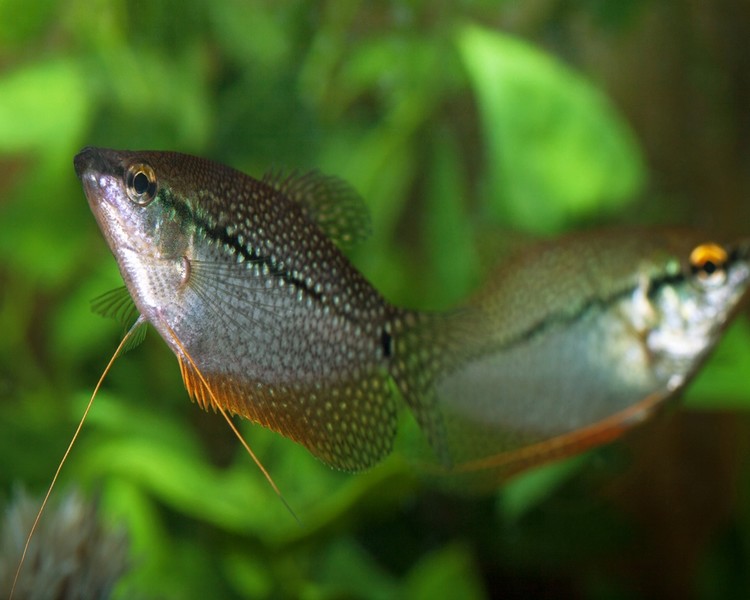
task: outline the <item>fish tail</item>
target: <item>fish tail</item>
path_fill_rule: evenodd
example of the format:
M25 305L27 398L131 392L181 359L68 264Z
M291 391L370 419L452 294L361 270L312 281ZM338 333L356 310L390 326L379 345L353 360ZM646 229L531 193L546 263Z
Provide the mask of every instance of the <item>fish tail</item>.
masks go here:
M449 324L452 319L445 314L404 311L394 316L385 329L387 335L392 335L392 354L389 366L390 374L404 400L409 407L441 467L448 469L454 462L448 439L448 432L444 418L439 406L435 385L436 379L444 369L447 358L452 355L462 354L460 341L452 333L453 329Z
M421 451L417 456L415 465L423 475L437 477L437 483L455 490L472 491L490 489L516 473L543 462L570 455L575 449L602 443L614 437L616 427L598 428L583 428L572 435L557 436L553 433L529 431L500 416L509 394L506 371L501 367L503 351L496 346L487 316L473 305L446 313L405 312L394 317L388 329L393 335L393 350L390 374L428 442L434 458L425 460ZM499 368L475 369L482 360ZM461 381L461 385L445 385L452 381Z

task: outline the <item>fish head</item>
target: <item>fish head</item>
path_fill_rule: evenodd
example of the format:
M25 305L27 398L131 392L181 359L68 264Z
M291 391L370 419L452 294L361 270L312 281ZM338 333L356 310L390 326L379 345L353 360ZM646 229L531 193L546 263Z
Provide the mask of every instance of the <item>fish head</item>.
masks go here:
M750 239L724 246L710 241L686 245L677 252L663 255L661 265L636 288L627 306L635 331L640 330L654 369L658 377L667 381L669 388L678 389L692 375L712 348L746 296L750 285Z
M165 201L170 188L166 165L160 164L158 153L117 151L86 147L74 158L74 166L83 186L89 204L113 252L120 248L127 248L144 255L159 258L168 258L180 254L184 249L184 236L180 236L179 221L176 217L174 204Z
M87 147L75 156L74 165L91 209L116 259L124 280L139 310L146 315L171 301L186 275L187 264L185 257L189 250L191 239L180 216L180 205L175 203L170 173L175 172L168 162L169 157L161 153L118 151Z

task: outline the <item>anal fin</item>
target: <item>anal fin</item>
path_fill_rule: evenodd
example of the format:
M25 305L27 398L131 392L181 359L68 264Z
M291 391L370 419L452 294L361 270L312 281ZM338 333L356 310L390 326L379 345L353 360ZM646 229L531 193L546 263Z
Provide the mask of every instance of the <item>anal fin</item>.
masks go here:
M387 373L374 371L355 380L333 381L315 385L296 384L276 385L241 380L224 374L198 373L190 362L180 357L179 362L185 386L191 398L204 409L219 408L248 419L272 430L306 447L311 453L330 466L347 471L359 471L373 466L391 451L397 425L397 411L389 390Z

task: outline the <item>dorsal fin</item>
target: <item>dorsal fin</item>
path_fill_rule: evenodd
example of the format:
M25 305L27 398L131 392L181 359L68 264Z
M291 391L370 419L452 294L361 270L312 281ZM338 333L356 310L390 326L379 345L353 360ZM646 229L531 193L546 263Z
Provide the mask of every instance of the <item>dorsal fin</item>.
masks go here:
M340 247L349 247L362 241L370 235L371 225L369 211L361 198L349 184L339 178L328 176L314 170L305 173L278 171L272 171L265 174L262 181L272 187L300 205L310 220L316 223L325 234Z

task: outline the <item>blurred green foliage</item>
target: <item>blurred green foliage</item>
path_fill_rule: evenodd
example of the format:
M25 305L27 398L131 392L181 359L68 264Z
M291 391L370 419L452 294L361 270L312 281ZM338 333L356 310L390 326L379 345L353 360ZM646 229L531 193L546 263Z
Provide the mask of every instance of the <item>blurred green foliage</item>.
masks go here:
M622 36L648 14L647 3L471 1L311 2L43 1L0 0L0 250L0 444L3 490L21 482L38 492L46 486L120 331L89 311L89 300L121 282L75 178L71 159L82 145L179 150L208 156L256 175L273 166L316 167L352 182L372 211L374 235L350 253L357 266L394 302L424 308L451 307L478 285L489 264L521 238L649 215L669 223L670 211L646 208L647 168L635 134L599 85L560 58L566 48L560 23L573 17L614 36ZM154 334L144 346L117 361L62 475L61 488L72 482L101 492L108 517L129 527L134 568L119 590L121 597L476 598L500 596L625 597L660 589L639 566L636 548L654 535L629 511L627 485L618 481L632 460L628 448L618 445L517 478L493 498L450 498L420 482L397 454L369 473L354 476L331 471L292 443L244 423L243 432L302 521L295 523L221 419L189 407L173 356ZM750 575L733 567L750 564L750 482L745 451L729 449L733 501L721 531L711 530L680 580L687 589L727 598L750 584ZM695 411L746 410L750 399L750 329L740 320L691 390L689 404ZM533 35L513 34L530 22ZM666 552L681 552L678 539Z

